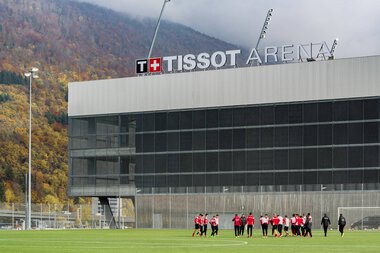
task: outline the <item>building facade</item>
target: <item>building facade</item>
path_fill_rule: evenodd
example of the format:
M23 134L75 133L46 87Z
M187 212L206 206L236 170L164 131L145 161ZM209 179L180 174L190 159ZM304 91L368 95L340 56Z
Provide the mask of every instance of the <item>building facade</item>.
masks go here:
M160 75L76 83L69 84L69 165L70 169L69 194L73 196L92 196L115 197L121 196L214 194L258 193L267 192L276 193L308 191L378 191L380 187L379 135L380 131L380 56L245 68Z

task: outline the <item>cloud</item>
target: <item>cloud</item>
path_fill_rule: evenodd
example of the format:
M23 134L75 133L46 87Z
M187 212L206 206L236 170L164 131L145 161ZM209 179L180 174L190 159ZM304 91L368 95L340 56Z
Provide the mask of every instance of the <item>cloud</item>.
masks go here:
M211 0L172 0L166 6L163 18L175 22L183 24L201 32L249 49L255 45L268 9L273 8L274 14L269 29L267 38L263 40L261 46L272 45L294 44L327 41L329 45L338 36L340 40L336 53L337 58L380 54L380 24L375 21L380 10L380 0L321 0L317 1L307 0ZM81 0L130 14L135 17L149 17L157 19L161 9L163 0Z

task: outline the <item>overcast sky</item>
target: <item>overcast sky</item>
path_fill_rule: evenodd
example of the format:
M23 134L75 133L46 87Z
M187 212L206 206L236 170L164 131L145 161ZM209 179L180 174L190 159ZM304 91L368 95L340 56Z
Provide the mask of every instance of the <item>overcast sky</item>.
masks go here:
M166 6L163 19L183 24L206 34L250 49L255 45L267 12L270 7L274 9L273 17L270 23L268 34L261 46L269 45L278 46L285 44L295 44L326 41L330 46L335 38L339 38L339 43L336 53L336 58L343 58L355 56L380 55L380 0L172 0ZM158 18L164 0L79 0L96 4L133 15L137 18L146 17Z

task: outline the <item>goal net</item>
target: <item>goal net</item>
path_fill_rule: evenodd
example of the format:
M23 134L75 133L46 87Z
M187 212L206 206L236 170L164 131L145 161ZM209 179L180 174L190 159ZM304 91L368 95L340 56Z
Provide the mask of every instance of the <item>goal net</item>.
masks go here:
M380 207L338 207L338 218L341 213L346 219L346 228L353 230L369 230L380 229Z

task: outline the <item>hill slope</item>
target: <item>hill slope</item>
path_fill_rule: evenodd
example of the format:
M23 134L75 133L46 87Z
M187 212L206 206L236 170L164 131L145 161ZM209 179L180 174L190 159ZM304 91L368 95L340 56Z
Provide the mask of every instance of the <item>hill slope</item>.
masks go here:
M31 66L40 68L39 79L33 82L33 166L33 191L32 196L33 202L56 203L70 201L66 196L67 174L67 82L74 81L122 77L134 74L134 61L147 55L156 21L147 19L140 21L131 18L126 15L88 4L65 0L0 0L0 71L8 71L14 76L20 75ZM28 92L27 82L18 76L11 84L0 84L0 201L13 202L23 202L24 196L25 180L24 176L27 170L28 122ZM232 49L237 47L222 41L209 37L184 26L163 21L153 54L158 56Z

